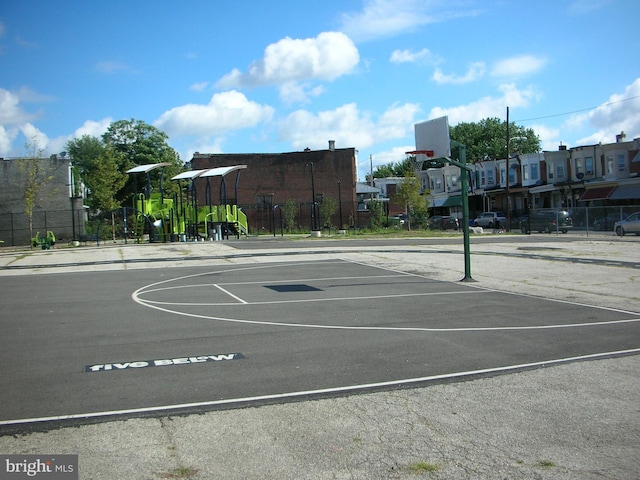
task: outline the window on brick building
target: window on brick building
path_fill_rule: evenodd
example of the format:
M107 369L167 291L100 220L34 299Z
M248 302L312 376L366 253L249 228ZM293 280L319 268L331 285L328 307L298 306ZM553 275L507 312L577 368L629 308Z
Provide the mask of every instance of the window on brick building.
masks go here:
M592 157L585 157L585 174L588 175L594 175L594 162Z

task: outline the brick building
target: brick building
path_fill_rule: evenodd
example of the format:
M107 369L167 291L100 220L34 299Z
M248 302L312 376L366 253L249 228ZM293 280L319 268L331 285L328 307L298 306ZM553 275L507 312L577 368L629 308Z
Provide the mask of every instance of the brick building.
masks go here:
M53 155L48 158L0 158L0 239L6 245L26 245L30 244L29 222L25 212L25 189L28 184L27 176L35 175L41 186L36 197L33 212L33 233L39 232L43 236L48 231L53 231L59 242L67 242L82 232L86 213L83 204L82 192L75 193L71 187L72 172L70 158Z
M356 194L357 172L357 150L353 148L336 149L331 141L327 150L307 150L300 152L277 153L229 154L206 154L196 152L190 162L190 169L198 170L237 165L247 165L246 169L238 170L240 177L230 173L224 180L227 196L227 204L237 204L246 213L250 232L273 231L274 206L282 206L292 199L300 206L297 222L302 228L310 228L314 220L319 231L327 222L338 227L351 226L357 223L357 199ZM318 206L329 197L339 203L339 207L331 219L320 218ZM196 180L196 188L199 205L206 205L206 180L201 178ZM214 203L219 203L221 185L210 185ZM315 200L317 205L313 219L311 206ZM340 225L340 212L342 212L342 225Z

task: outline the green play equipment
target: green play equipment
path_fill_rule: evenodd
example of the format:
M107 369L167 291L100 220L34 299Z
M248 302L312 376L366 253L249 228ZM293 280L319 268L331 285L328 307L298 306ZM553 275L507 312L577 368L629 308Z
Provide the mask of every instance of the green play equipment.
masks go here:
M36 234L32 239L32 246L37 248L39 245L42 250L47 250L51 249L51 247L55 245L56 241L55 234L51 231L47 231L45 235L41 236L40 232L36 232Z
M166 198L163 191L164 168L172 164L166 163L138 165L126 172L133 175L145 174L146 178L145 189L139 193L136 179L133 206L133 220L128 230L134 234L135 242L148 241L191 241L228 239L231 233L240 239L240 235L248 235L248 224L246 214L236 205L228 202L226 177L229 173L236 172L234 204L237 199L238 185L240 172L247 165L241 165L183 172L170 179L180 184L180 193L171 198ZM156 170L160 170L160 185L159 192L151 192L151 173ZM220 179L218 204L213 202L212 193L212 181L215 177ZM205 192L199 197L196 190L198 184L202 185L204 180ZM206 199L203 205L199 205L198 200L202 203L202 198Z

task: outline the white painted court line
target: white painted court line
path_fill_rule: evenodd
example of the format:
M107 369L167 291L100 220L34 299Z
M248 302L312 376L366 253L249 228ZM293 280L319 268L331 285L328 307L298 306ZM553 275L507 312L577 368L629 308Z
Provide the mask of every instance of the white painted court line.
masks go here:
M472 294L473 295L491 293L490 291L449 291L447 292L436 292L416 293L360 296L340 297L282 300L264 301L250 302L242 301L243 305L251 306L277 304L312 303L349 301L360 300L370 300L390 298L400 298L413 297ZM141 304L147 304L173 306L240 306L238 302L229 303L221 302L206 302L202 303L198 302L170 302L141 299ZM221 290L235 298L239 298L219 287Z
M529 295L484 288L470 284L465 284L470 290L409 294L383 295L356 297L335 297L324 299L313 299L289 301L249 302L243 305L260 305L328 301L366 300L398 297L452 295L495 292L510 295L520 296L559 303L563 303L631 315L635 318L584 323L513 326L489 327L459 327L439 328L415 327L350 326L335 324L324 325L273 321L269 320L252 320L237 318L216 316L185 312L167 307L198 306L222 306L223 304L201 303L176 303L147 300L141 297L147 292L160 290L159 285L165 285L162 289L173 288L166 285L172 282L187 280L211 274L211 271L191 275L187 275L154 283L139 289L132 293L132 298L137 304L168 313L193 318L234 323L316 329L364 331L412 332L477 332L518 331L552 329L579 328L608 325L633 323L640 322L640 316L635 312L631 312L619 309L582 304L574 302L552 299L543 299ZM431 280L422 275L403 272L378 266L374 266L348 260L340 260L332 263L340 264L351 263L379 270L393 272L399 276L412 276L424 279ZM279 267L290 267L292 264L264 265L253 267L228 268L224 272L231 272ZM315 262L302 262L294 265L309 265ZM379 276L369 276L363 278L379 278ZM223 305L228 306L240 305L236 303ZM267 282L262 281L257 283L262 284ZM181 284L180 288L187 287Z
M0 426L48 422L54 421L75 420L115 416L161 412L165 411L212 407L233 404L238 404L271 400L280 400L325 394L340 393L368 389L380 388L434 381L460 379L464 378L495 373L503 373L538 367L544 367L585 360L595 360L618 356L640 353L640 348L608 352L529 363L477 370L382 382L322 389L275 394L219 400L138 408L76 414L20 419L0 421Z
M219 285L217 284L212 285L232 298L236 299L239 302L243 304L247 304L248 302L233 294Z

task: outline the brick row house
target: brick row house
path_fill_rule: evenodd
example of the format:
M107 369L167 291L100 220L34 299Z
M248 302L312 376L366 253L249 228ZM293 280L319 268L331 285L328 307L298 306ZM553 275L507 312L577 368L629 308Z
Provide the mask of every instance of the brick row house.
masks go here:
M621 206L640 209L640 138L624 142L624 134L620 134L615 143L567 148L561 145L558 150L532 154L512 154L509 160L509 179L507 187L507 159L479 161L473 164L469 188L470 217L485 211L509 211L512 219L528 213L529 209L548 208L571 210L587 207L606 207ZM449 214L461 217L461 202L460 169L448 164L440 168L431 168L420 172L423 189L429 200L433 214Z

